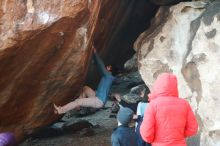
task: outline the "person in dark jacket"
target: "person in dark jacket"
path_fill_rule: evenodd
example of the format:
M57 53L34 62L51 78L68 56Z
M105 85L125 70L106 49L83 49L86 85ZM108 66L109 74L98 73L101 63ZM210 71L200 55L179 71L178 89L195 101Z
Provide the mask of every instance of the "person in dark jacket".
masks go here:
M124 107L120 107L118 114L117 113L118 126L114 131L111 136L111 142L112 146L137 146L137 136L134 130L135 129L133 129L129 127L129 123L131 122L133 116L133 112L130 108Z
M115 93L111 95L116 99L116 100L119 105L123 107L127 107L131 109L135 114L137 111L137 107L139 102L144 98L146 92L147 94L149 90L148 88L145 84L141 84L141 85L136 86L132 88L131 88L130 92L122 96L118 93Z
M102 76L102 77L99 83L97 90L95 91L91 88L87 86L84 86L83 90L79 97L75 100L63 106L58 106L54 104L55 114L63 114L70 110L80 107L85 107L100 108L104 106L108 99L108 94L113 81L115 80L115 77L111 74L112 66L110 65L105 67L104 63L103 62L96 52L96 50L93 46L93 59L98 69Z

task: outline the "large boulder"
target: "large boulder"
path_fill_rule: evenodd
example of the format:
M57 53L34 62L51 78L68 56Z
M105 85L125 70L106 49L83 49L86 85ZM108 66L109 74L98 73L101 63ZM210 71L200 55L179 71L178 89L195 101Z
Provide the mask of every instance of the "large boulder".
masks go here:
M219 74L220 70L219 60L220 52L220 3L217 2L209 4L200 1L196 2L181 3L172 7L161 7L154 20L150 29L140 35L134 46L138 51L138 60L139 70L142 77L147 85L151 86L154 81L161 72L173 72L178 77L178 86L180 93L180 97L187 99L190 103L197 117L199 124L199 131L195 138L189 141L189 145L196 146L215 146L220 145L220 118L219 114L220 100L220 78Z
M54 114L53 111L52 103L62 105L74 99L84 84L88 66L93 66L93 63L89 64L91 56L91 45L93 42L105 63L121 66L133 54L132 49L133 41L138 37L139 33L144 31L149 24L149 20L153 17L158 7L145 0L125 0L121 1L103 0L67 0L63 1L57 0L49 0L45 1L39 0L20 0L14 1L0 0L0 65L1 69L0 74L0 95L1 99L0 104L0 131L10 131L15 133L18 140L22 139L27 135L39 130L38 128L49 124L60 117ZM91 87L96 87L94 82L99 80L90 71L87 77L87 83L91 83ZM138 82L140 79L139 74L135 73L138 77ZM94 70L94 66L89 69Z
M26 135L33 132L34 129L48 124L58 118L55 114L54 116L52 102L61 105L73 99L83 84L86 74L87 68L91 53L91 41L93 36L97 21L101 3L99 0L95 1L83 0L67 0L63 1L55 0L44 1L40 0L22 0L14 1L0 0L0 7L0 82L0 131L10 131L15 133L18 140L20 140Z

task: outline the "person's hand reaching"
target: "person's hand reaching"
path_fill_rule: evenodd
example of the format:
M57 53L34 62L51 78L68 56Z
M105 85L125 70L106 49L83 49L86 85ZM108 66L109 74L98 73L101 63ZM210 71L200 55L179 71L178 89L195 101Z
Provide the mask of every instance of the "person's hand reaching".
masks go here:
M121 100L121 95L117 93L113 93L112 95L119 103Z

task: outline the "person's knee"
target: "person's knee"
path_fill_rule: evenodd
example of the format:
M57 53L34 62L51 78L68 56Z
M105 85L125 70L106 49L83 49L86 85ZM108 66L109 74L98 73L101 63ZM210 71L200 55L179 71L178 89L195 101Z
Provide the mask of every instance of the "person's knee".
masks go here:
M91 88L88 86L84 86L83 91L83 92L86 98L87 97L91 97L95 96L95 91Z
M89 87L88 86L84 86L81 93L80 94L79 98L86 98L88 90L89 90Z
M89 86L84 86L83 88L83 92L86 92L91 89Z

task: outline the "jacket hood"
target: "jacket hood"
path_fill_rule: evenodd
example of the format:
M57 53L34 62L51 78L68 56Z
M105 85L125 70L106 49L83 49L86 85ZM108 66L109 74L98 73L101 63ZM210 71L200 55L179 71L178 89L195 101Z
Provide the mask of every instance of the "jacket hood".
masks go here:
M162 73L161 76L160 74L154 83L153 86L151 93L147 96L149 97L149 101L151 101L151 100L156 98L160 96L160 97L163 96L171 96L178 97L178 91L177 80L176 76L170 73Z

